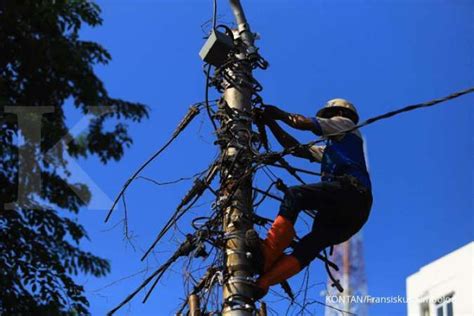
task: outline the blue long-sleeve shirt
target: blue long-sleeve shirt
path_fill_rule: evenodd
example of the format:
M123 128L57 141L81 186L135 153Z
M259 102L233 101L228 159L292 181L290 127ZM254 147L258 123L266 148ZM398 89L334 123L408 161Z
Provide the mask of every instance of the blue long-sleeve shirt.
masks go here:
M365 160L363 139L358 129L341 136L326 138L326 146L320 146L314 145L308 149L315 160L321 163L322 181L333 181L332 176L350 175L354 177L363 185L367 188L371 190L371 183ZM331 118L313 118L314 127L313 132L317 135L324 136L343 131L351 128L355 126L354 122L347 118L340 116L336 116Z

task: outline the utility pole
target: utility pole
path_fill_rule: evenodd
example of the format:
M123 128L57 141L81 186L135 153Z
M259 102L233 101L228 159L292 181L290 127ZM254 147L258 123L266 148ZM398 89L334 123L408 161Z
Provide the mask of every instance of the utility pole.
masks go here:
M251 255L246 244L245 235L248 230L253 228L252 217L253 212L252 199L252 182L253 172L248 172L251 162L251 140L252 134L251 117L253 88L252 81L252 59L256 54L257 50L254 46L254 39L239 0L230 0L230 4L237 23L237 32L233 34L240 37L240 44L237 48L236 62L228 73L232 79L232 84L227 81L223 95L223 99L228 107L238 113L237 117L221 119L221 127L231 132L231 138L227 147L223 148L223 167L221 171L221 195L220 200L226 200L229 194L233 193L223 212L223 229L225 233L225 266L227 278L223 286L223 316L248 316L256 314L253 296L255 268L251 260Z

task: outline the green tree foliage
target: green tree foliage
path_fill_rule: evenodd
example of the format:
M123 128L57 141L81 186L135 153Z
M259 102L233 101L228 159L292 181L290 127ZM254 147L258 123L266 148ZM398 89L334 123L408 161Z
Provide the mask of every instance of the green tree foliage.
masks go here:
M132 141L127 131L126 121L138 122L148 116L147 108L142 104L129 102L110 97L101 81L94 72L93 65L109 63L111 56L99 43L81 40L78 32L84 24L94 27L102 23L99 7L90 1L84 0L55 1L35 0L0 0L0 9L0 158L0 315L51 315L88 314L88 304L82 287L74 282L73 276L80 273L89 274L97 277L104 276L110 269L109 263L103 259L80 249L80 241L87 237L85 230L72 217L90 200L90 192L84 184L70 183L66 153L75 158L97 155L104 164L111 160L119 160ZM6 113L10 105L27 107L54 106L54 112L41 116L41 142L34 142L30 135L22 130L17 115ZM66 121L66 102L72 109L93 116L87 128L80 136L69 142L63 137L69 133ZM24 199L11 208L4 205L18 200L18 183L25 183L26 189L34 177L41 175L42 189L39 193L29 192ZM21 149L35 158L30 162L29 173L23 176L19 170L19 160ZM101 106L101 111L90 109ZM81 194L74 193L72 187Z

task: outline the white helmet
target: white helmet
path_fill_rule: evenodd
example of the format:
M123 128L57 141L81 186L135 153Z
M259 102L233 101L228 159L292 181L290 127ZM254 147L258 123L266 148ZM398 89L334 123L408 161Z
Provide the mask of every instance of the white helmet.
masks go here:
M331 117L335 115L340 111L342 111L344 116L352 120L356 124L358 123L359 117L356 109L354 105L348 101L340 98L329 100L323 108L317 112L316 116L318 117L327 118Z

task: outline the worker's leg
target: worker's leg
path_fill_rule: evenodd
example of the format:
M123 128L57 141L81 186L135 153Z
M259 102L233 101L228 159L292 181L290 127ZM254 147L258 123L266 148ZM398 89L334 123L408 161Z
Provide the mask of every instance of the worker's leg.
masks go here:
M301 254L301 250L306 249L300 247L306 245L309 241L312 245L313 249L324 249L328 239L327 232L319 219L322 214L317 214L314 223L319 223L319 225L313 224L313 229L311 233L302 238L302 240L295 245L296 249L302 248L290 255L283 255L275 262L273 266L260 277L257 282L257 286L260 290L259 296L263 296L267 293L270 286L280 283L298 273L303 267L307 265L305 256Z
M318 212L329 212L336 207L340 200L338 195L343 188L338 182L322 182L320 183L289 187L280 206L279 216L282 216L288 219L294 224L296 221L299 214L302 210L318 210Z
M298 273L301 269L301 265L299 261L295 256L289 255L282 255L278 260L262 277L258 279L256 284L259 291L257 293L257 299L263 297L267 293L270 286L281 283L292 276Z
M295 235L294 227L293 222L285 217L279 215L275 220L270 228L267 233L266 239L262 243L262 254L264 259L263 268L263 272L267 271L282 254L285 249L289 246L293 239Z
M272 226L268 232L266 238L263 242L262 250L264 259L263 272L267 271L283 254L283 251L289 246L295 236L294 225L300 211L304 209L313 209L329 211L333 204L335 206L337 193L341 188L338 183L320 183L307 185L290 187L285 194L284 199L280 207L280 211Z
M321 251L327 247L341 243L347 240L359 231L368 219L372 202L372 199L370 195L365 196L353 191L340 191L341 199L338 203L333 213L319 213L313 224L312 231L301 239L294 247L292 254L300 263L302 268L306 267Z
M268 290L269 286L279 283L296 274L305 267L326 247L344 242L361 229L368 217L370 210L372 199L370 195L364 196L353 190L344 190L338 191L339 196L339 200L329 207L318 213L313 224L312 231L301 239L295 246L292 255L281 257L257 282L257 286L260 288L261 296L265 295Z
M324 249L329 246L341 243L347 240L361 228L363 224L362 219L358 223L354 223L350 225L345 225L348 223L342 223L338 225L331 223L320 222L313 226L312 232L303 237L295 246L292 255L283 255L275 262L273 266L260 277L257 282L257 287L261 290L258 296L262 297L267 293L270 286L278 284L295 275L310 263Z

